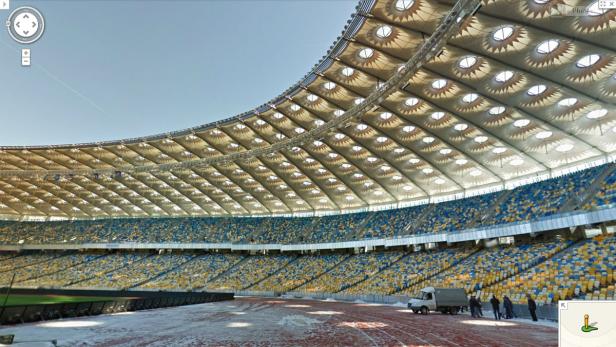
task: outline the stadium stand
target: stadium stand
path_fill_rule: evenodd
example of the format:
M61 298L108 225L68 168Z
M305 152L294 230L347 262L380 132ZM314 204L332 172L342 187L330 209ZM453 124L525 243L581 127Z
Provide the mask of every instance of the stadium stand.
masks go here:
M360 282L377 273L402 257L406 253L393 251L391 252L368 253L358 254L348 258L337 266L311 281L297 288L296 291L301 292L317 292L336 293L341 291Z
M269 256L261 255L256 255L245 258L234 266L210 281L204 287L208 289L233 290L240 290L248 288L256 284L260 281L275 273L297 259L297 256L283 255L273 255Z
M80 221L39 223L33 222L0 222L0 244L23 244L99 242L103 243L124 242L203 242L218 243L222 242L241 243L307 243L330 242L399 236L399 235L453 232L475 227L511 223L532 220L557 213L572 196L577 196L594 183L595 178L608 166L604 165L516 188L511 191L498 192L429 205L423 205L395 210L347 214L331 216L295 218L288 217L268 218L167 218L141 219L122 219L98 221ZM582 208L589 209L613 203L616 199L616 173L611 173L600 186L600 191ZM493 206L502 196L506 197L497 206Z
M607 206L612 205L616 203L616 169L611 174L606 177L601 183L598 191L591 200L584 205L584 209L591 209L600 206Z
M309 255L298 258L298 260L290 263L271 276L247 289L257 291L265 291L284 292L291 291L303 284L310 281L335 267L342 261L346 259L349 255Z
M400 292L409 295L413 295L418 293L425 286L464 288L469 295L479 295L484 287L503 280L539 263L544 261L555 253L569 246L570 241L541 242L483 249L435 276L405 289Z
M153 255L147 256L133 262L128 266L124 267L108 272L101 276L96 276L79 283L79 286L85 287L104 288L117 288L122 289L135 287L165 272L170 271L195 257L191 255L161 254L163 255Z
M422 288L427 286L464 288L468 295L476 295L486 303L493 294L499 296L508 295L514 303L524 303L526 294L531 293L539 304L549 304L565 298L602 300L615 298L614 274L616 247L616 235L602 235L574 242L560 237L485 248L469 247L452 247L412 252L397 250L352 254L341 252L329 254L291 255L245 255L229 253L197 253L159 254L130 251L105 253L89 252L8 253L0 255L0 282L7 285L15 272L15 287L74 288L140 288L169 290L180 289L239 290L276 292L360 294L401 295L413 296Z
M513 302L524 303L526 293L531 293L535 297L538 304L553 303L565 298L614 299L614 280L613 273L615 266L616 237L612 236L601 236L591 239L584 240L565 250L554 257L546 260L531 268L514 276L501 281L482 290L482 298L487 297L492 293L499 295L508 294Z
M232 267L242 260L245 256L233 254L207 254L203 255L199 255L172 270L155 277L148 281L137 286L144 288L157 289L163 288L166 289L187 289L202 288L206 286L206 283Z
M469 248L462 249L446 249L433 251L415 252L407 254L382 271L353 286L340 292L344 294L379 294L383 295L392 294L400 291L424 280L449 267L468 256L473 250Z

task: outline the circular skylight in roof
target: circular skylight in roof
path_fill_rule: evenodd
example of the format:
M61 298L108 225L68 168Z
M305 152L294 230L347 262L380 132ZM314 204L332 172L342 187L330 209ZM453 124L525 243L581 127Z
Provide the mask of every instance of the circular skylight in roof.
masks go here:
M495 154L501 154L508 150L504 147L496 147L492 149L492 152Z
M401 188L405 191L410 191L414 188L412 186L406 185Z
M581 58L576 62L576 66L580 68L584 68L592 66L600 60L600 56L597 54L591 54L585 56Z
M508 163L513 166L518 166L523 164L524 163L523 159L519 158L514 158L516 159L513 159Z
M529 123L530 125L530 120L526 119L519 119L515 121L514 120L513 125L516 127L521 128L527 126Z
M478 99L478 94L474 93L468 93L470 94L466 94L462 99L465 103L471 103Z
M261 126L265 124L265 121L261 120L263 119L258 119L254 122L258 125Z
M358 54L360 58L364 59L368 59L372 57L374 53L374 50L371 48L366 47L366 48L361 49Z
M350 77L355 71L352 67L348 67L348 66L341 70L342 75L347 76L345 77Z
M334 110L334 115L337 117L339 117L344 114L344 111L342 110L336 110L335 112Z
M558 106L565 107L569 107L575 105L578 101L578 99L576 98L567 98L563 99L558 102Z
M375 157L369 157L366 159L369 163L373 163L377 161L378 159Z
M470 172L470 174L471 176L476 177L482 175L482 171L478 170L479 169L475 169Z
M598 119L604 117L606 114L607 116L608 110L606 109L597 109L599 110L594 110L587 113L586 116L587 118L592 119Z
M414 0L396 0L395 5L394 4L395 9L399 11L403 11L408 9L414 4Z
M552 39L544 41L537 46L536 51L541 54L547 54L553 52L559 45L559 41L554 39Z
M322 125L326 122L325 121L321 119L318 119L314 121L315 126L317 126L317 127Z
M467 161L469 160L463 159L457 159L455 162L456 164L462 166L460 165L464 165L469 162Z
M343 169L348 169L352 166L351 165L347 163L342 163L340 167ZM324 173L327 171L323 169L319 169L320 171L318 172Z
M382 136L378 136L380 137L377 137L376 141L379 143L383 143L387 141L388 139L389 138Z
M452 151L452 150L448 148L444 148L440 150L439 153L443 155L447 155L451 153Z
M527 94L531 96L535 96L543 93L547 88L545 85L541 84L539 85L535 85L528 89Z
M306 98L308 101L313 102L317 101L318 100L318 96L317 96L313 94L309 94Z
M405 100L405 105L411 107L412 107L418 104L419 103L419 99L414 97L411 97Z
M441 111L436 111L438 112L434 112L431 114L431 118L435 120L439 120L445 116L445 113Z
M459 123L454 126L454 129L458 131L463 131L467 129L468 127L468 125L464 123Z
M599 1L597 1L593 3L586 8L586 13L590 16L599 16L604 14L609 10L607 9L603 9L599 7Z
M300 127L296 127L298 128L295 128L295 132L299 134L306 132L304 131L306 130Z
M376 36L380 38L386 38L390 36L392 32L392 28L388 25L381 25L376 31Z
M352 147L352 151L357 152L358 152L362 150L362 147L360 146L355 145Z
M459 61L458 65L460 68L467 69L473 66L477 63L477 58L474 56L466 56Z
M503 71L495 75L495 80L498 82L503 83L507 81L512 78L514 73L512 71L506 70L507 71Z
M512 26L503 26L493 32L492 37L493 39L497 41L501 41L505 40L511 36L513 34L514 30Z
M362 131L366 129L367 129L368 126L366 124L360 123L361 124L357 124L356 127L357 130Z
M421 161L417 158L412 158L408 160L409 163L415 165L413 164L417 164Z
M404 132L409 133L415 130L415 126L409 125L407 125L402 128L403 133Z
M564 143L564 144L559 145L554 149L559 152L567 152L574 148L573 144L568 143Z
M354 101L355 104L357 105L361 104L364 100L364 98L359 97L361 98L356 98Z
M440 79L433 81L431 85L432 87L433 88L438 90L443 88L446 86L447 82L445 79Z
M440 185L444 184L445 182L445 180L441 178L438 178L434 180L435 184Z
M505 113L505 107L503 106L497 106L490 108L489 111L488 111L490 115L498 115L503 113L504 111Z
M551 0L534 0L532 1L538 4L544 4L549 2Z
M488 139L488 137L486 136L481 135L474 138L474 140L475 142L480 143L486 142Z
M382 112L379 117L383 120L387 120L391 118L393 116L391 112Z
M341 133L336 133L334 136L335 139L340 140L345 138L347 136Z
M325 83L324 82L323 87L328 90L333 90L336 86L337 85L333 82L329 81Z
M425 137L421 140L426 143L430 143L434 142L435 138L433 137L427 136L429 137Z
M535 136L537 139L544 139L548 138L552 136L552 132L550 131L545 130L543 131L538 132Z
M434 170L431 168L426 168L422 169L422 172L426 174L430 174L433 173Z

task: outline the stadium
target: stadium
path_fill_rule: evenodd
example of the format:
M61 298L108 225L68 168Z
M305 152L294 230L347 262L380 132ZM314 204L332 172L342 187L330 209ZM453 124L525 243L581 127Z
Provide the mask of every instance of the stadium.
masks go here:
M586 305L616 301L616 35L616 5L603 0L361 0L339 23L343 30L324 55L301 79L270 100L241 114L180 130L172 129L157 135L62 145L0 145L0 344L26 346L599 346L609 323L589 308L580 337L563 333L560 303ZM9 33L22 53L22 65L35 70L45 40L54 37L52 4L32 1L45 17L47 31L24 59L25 38L11 24L24 19L25 3L13 1L8 16ZM19 122L18 117L4 113L2 123ZM232 14L219 15L232 24Z

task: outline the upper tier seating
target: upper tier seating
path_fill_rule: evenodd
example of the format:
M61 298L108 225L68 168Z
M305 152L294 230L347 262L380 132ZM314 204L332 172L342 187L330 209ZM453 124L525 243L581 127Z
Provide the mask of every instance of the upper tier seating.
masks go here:
M219 243L223 242L238 243L310 243L333 242L414 234L455 232L470 228L526 221L552 215L559 212L564 206L571 208L567 202L583 193L608 166L601 166L516 188L509 192L503 191L430 205L424 205L387 211L367 212L315 217L287 217L267 218L263 217L177 218L123 219L86 221L46 222L0 222L0 243L9 244L73 243L92 242L106 243L123 242L200 242ZM611 173L600 187L599 192L582 208L589 209L616 201L616 173Z
M490 210L501 193L492 193L483 195L440 203L430 210L430 213L425 216L421 224L413 228L414 233L419 234L435 232L435 233L448 232L470 228L474 226L474 222L477 222L483 214Z
M496 212L493 218L482 222L483 224L489 225L525 221L555 214L567 200L573 196L578 194L591 184L601 171L605 169L605 165L574 173L519 187L513 190L512 194L504 201L496 207Z
M595 194L593 199L584 205L584 209L591 209L596 206L600 206L611 205L616 204L616 170L607 176L600 186L599 191Z

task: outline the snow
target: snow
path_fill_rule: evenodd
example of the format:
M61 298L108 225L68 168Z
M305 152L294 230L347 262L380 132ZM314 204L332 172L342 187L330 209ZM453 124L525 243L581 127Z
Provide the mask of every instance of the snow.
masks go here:
M458 346L482 345L497 346L496 341L508 340L515 345L540 345L544 347L557 345L557 329L546 326L534 326L532 335L526 333L529 326L527 320L508 320L499 325L486 318L474 320L465 315L452 316L438 314L416 315L391 306L329 301L249 297L236 300L153 310L75 318L0 327L0 334L15 334L15 343L10 347L52 347L51 340L57 339L59 347L77 347L94 346L109 347L218 346L304 346L309 347L330 346L401 345L415 346L428 344L448 346L454 340ZM438 334L427 332L424 326L431 326ZM44 341L36 343L30 341Z

